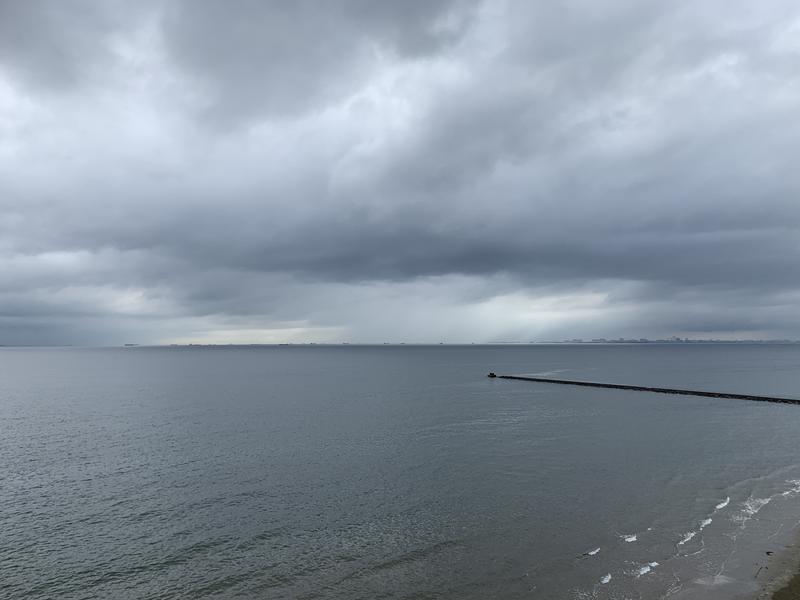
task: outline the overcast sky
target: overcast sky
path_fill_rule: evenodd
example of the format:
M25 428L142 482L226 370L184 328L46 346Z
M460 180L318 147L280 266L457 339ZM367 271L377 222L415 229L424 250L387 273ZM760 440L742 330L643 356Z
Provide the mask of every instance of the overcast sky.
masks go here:
M540 0L94 1L0 0L0 343L92 344L198 342L360 341L455 342L667 335L737 338L800 337L800 5L794 0Z

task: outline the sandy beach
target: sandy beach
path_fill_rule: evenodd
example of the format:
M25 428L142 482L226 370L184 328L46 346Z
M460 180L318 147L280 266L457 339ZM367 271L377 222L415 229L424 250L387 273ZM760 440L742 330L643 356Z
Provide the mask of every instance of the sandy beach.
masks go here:
M797 600L800 596L800 543L795 543L783 551L770 566L771 578L766 583L761 593L757 596L757 600Z

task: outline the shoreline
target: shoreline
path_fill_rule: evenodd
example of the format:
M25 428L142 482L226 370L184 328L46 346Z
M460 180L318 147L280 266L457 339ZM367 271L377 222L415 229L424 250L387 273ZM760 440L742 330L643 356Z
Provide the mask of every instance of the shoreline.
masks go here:
M682 582L669 596L682 600L800 600L800 506L797 502L799 490L795 480L791 480L793 487L782 492L772 487L774 502L763 502L762 506L770 505L762 512L758 510L732 531L719 530L704 549L710 552L709 558L717 557L717 561L713 560L704 565L691 565L682 573L673 569ZM732 547L716 547L716 542L724 542L725 537L732 541ZM731 520L735 522L738 515L731 515Z
M760 594L756 598L756 600L800 600L800 538L796 541L785 548L771 566L774 573L770 573L770 577L765 583Z
M791 579L786 584L771 595L771 600L795 600L800 598L800 567L795 571L797 571Z
M793 540L783 546L781 550L776 552L773 556L769 556L763 567L766 573L760 585L760 589L756 594L736 597L751 600L800 600L800 534L795 533Z

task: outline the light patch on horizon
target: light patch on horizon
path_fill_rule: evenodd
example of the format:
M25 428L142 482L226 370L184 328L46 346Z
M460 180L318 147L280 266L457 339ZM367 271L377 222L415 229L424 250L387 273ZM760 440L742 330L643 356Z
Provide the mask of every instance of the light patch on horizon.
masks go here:
M256 328L238 329L207 330L178 337L159 340L159 344L175 344L186 345L190 344L221 345L245 345L295 343L337 343L341 341L342 330L335 328L295 327L285 327L273 329L264 329Z

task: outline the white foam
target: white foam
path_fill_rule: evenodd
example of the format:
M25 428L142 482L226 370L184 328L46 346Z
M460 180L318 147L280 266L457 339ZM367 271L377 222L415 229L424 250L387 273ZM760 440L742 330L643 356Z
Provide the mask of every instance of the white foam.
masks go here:
M771 501L772 497L764 498L754 498L750 497L744 504L744 511L746 515L751 516L756 514L765 506Z
M637 534L624 534L620 536L625 542L629 543L636 542L638 538Z
M785 497L791 495L795 494L800 493L800 480L787 480L786 483L790 483L792 487L788 490L783 492L781 495Z
M715 506L715 510L720 510L728 506L728 505L730 501L730 497L728 495L724 501L720 503Z
M712 518L708 518L703 520L701 520L699 528L701 532L705 527L706 527L712 523L713 519Z
M712 587L716 587L724 585L735 582L735 580L727 576L721 575L715 575L699 578L694 580L694 582L705 586Z
M607 574L600 579L600 583L602 584L606 584L609 583L612 577L610 573L608 574Z
M593 556L599 553L601 549L600 547L599 547L595 549L587 552L586 555Z
M647 564L640 567L637 572L637 577L640 577L646 574L651 572L651 571L660 564L657 562L651 562Z
M687 533L686 533L683 539L677 543L679 544L677 545L683 545L685 544L695 537L697 533L696 531L691 531Z
M733 520L743 526L743 525L755 515L765 506L770 503L773 497L761 498L753 498L752 496L743 503L743 508L738 514L733 517Z
M537 372L531 373L527 373L526 375L534 377L551 377L568 371L570 369L556 369L554 370Z

